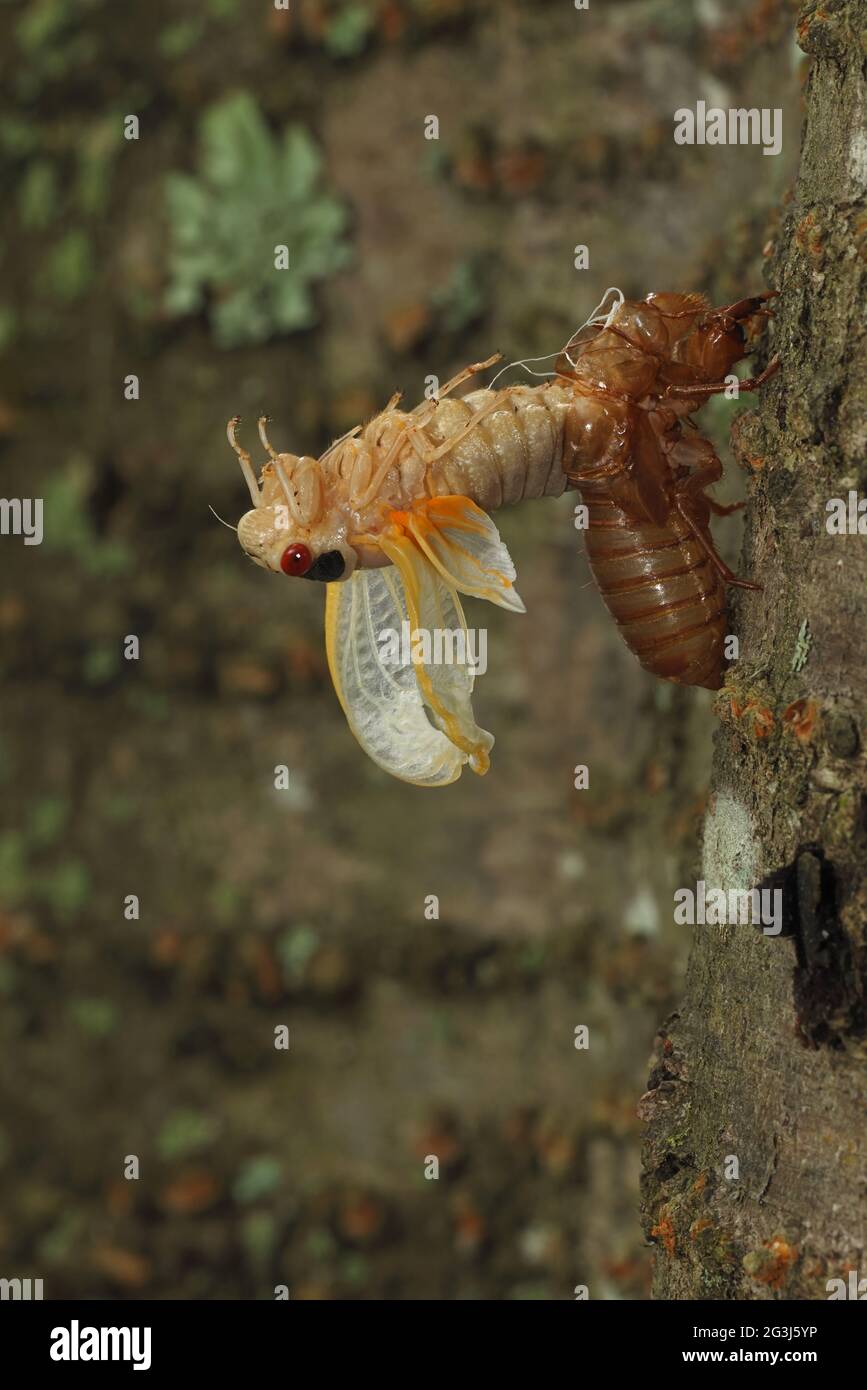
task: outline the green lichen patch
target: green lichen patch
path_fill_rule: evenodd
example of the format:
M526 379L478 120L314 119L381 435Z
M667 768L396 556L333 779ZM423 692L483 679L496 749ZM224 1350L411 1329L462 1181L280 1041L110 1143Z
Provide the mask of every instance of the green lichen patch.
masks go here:
M346 265L351 255L344 237L349 217L345 205L322 188L320 155L309 133L299 125L289 126L278 140L273 137L257 103L249 93L238 92L209 107L201 117L199 160L195 176L176 172L167 175L166 191L171 240L166 311L178 317L206 310L215 340L223 349L264 341L278 334L309 328L318 320L311 287Z

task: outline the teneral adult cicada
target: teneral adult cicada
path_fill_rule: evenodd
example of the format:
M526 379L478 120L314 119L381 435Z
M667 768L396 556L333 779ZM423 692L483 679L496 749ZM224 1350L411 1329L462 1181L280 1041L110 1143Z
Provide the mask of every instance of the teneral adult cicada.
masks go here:
M649 672L680 684L720 688L724 670L725 586L759 587L733 575L714 547L709 514L729 512L705 494L723 472L715 450L688 419L711 394L727 389L725 378L746 352L744 326L771 296L763 294L712 310L700 294L659 293L631 302L614 290L558 357L553 375L541 384L479 389L456 399L454 390L499 357L469 366L424 403L406 413L395 396L375 418L335 442L319 459L273 451L262 418L258 430L268 457L258 482L250 455L236 440L237 417L229 423L228 432L254 502L237 527L241 546L255 562L276 573L326 582L326 647L334 687L354 734L375 762L404 781L436 787L455 781L466 762L479 775L487 771L493 738L475 723L471 702L473 674L468 662L434 662L414 643L409 665L384 665L378 641L383 631L467 630L459 594L473 595L521 613L525 608L514 587L515 569L489 513L507 505L577 489L588 511L587 556L602 596L629 647ZM776 358L760 376L739 382L739 390L755 390L777 369Z

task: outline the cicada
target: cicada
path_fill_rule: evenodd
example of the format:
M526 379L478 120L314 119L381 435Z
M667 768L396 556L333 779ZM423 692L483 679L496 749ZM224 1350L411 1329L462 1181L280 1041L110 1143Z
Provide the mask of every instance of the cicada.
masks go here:
M398 394L368 423L347 432L318 458L275 452L262 417L258 431L267 457L258 480L251 456L236 439L237 416L227 426L254 504L236 528L242 548L256 563L276 574L326 583L325 646L334 687L353 733L372 760L394 776L421 786L447 786L467 766L480 775L487 771L494 737L476 724L472 706L473 672L469 661L436 661L416 642L406 665L384 664L380 637L386 631L468 631L460 596L471 595L518 613L526 611L515 587L515 568L490 514L502 507L577 489L588 515L586 552L592 572L624 639L646 669L666 680L716 689L723 682L727 584L758 588L732 574L716 550L709 528L710 514L729 512L705 494L723 472L716 453L689 418L711 394L725 390L732 366L746 354L745 324L765 313L766 293L712 310L700 294L654 293L633 302L614 289L558 356L553 370L538 384L493 385L455 397L456 388L500 360L499 354L467 367L414 410L402 411ZM777 368L776 358L760 376L739 382L740 391L757 389Z

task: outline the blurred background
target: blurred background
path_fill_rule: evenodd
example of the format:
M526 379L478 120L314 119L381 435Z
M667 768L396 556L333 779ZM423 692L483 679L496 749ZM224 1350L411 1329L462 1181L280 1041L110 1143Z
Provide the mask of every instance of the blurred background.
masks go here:
M45 543L0 542L0 797L0 1275L43 1277L46 1297L271 1298L278 1283L299 1298L569 1298L579 1282L596 1298L646 1298L652 1257L639 1229L639 1100L656 1029L678 1000L689 938L671 922L673 888L693 877L714 725L709 694L655 684L622 646L591 582L568 497L497 514L528 610L524 618L467 601L468 623L489 628L488 672L476 685L475 716L498 737L490 775L427 792L388 779L358 749L335 700L325 664L321 585L283 584L250 565L208 506L234 525L249 500L224 432L228 416L270 414L276 447L314 455L401 389L412 406L425 386L498 349L512 360L555 351L613 284L632 297L663 289L704 290L720 303L763 289L763 262L797 158L801 77L789 0L594 0L586 12L563 0L294 0L287 12L265 0L3 1L0 250L0 492L45 499ZM673 111L697 101L784 109L783 153L674 145ZM716 400L702 416L728 464L723 501L748 490L725 445L737 403ZM723 551L737 562L740 522L719 523ZM573 790L575 764L590 766L590 790ZM289 246L290 271L274 272L275 244ZM440 1180L424 1179L425 1155L439 1156ZM124 660L126 635L140 637L140 659ZM575 245L589 246L589 269L574 269ZM426 116L439 116L439 140L424 139ZM278 1026L290 1028L289 1051L273 1047ZM590 1049L574 1048L578 1026L590 1027Z

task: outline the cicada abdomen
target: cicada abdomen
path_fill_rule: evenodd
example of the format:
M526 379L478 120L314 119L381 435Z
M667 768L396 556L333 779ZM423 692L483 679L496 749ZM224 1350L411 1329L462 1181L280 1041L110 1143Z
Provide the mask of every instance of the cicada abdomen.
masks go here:
M656 676L683 684L718 689L722 684L724 665L724 640L727 630L725 587L706 550L677 511L662 524L635 518L634 509L626 510L609 495L594 496L582 490L589 514L585 551L599 590L623 637L644 668Z

